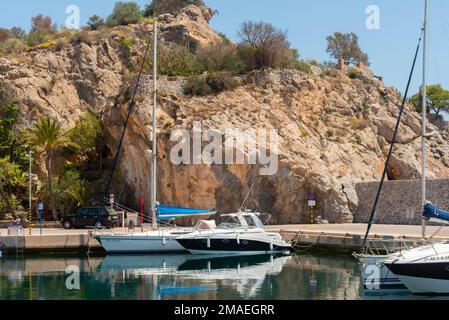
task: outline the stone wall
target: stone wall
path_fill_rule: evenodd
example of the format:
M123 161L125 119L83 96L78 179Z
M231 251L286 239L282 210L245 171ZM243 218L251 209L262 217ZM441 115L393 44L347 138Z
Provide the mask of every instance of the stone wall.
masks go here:
M307 75L300 71L294 70L270 70L253 71L244 76L235 77L243 84L255 84L259 85L269 83L276 85L282 85L288 82L294 81L301 83L308 79ZM158 82L157 84L160 92L165 94L184 95L184 89L187 79L186 77L178 77L158 76ZM141 84L139 88L139 94L146 96L152 96L153 81L151 75L142 75Z
M182 95L184 92L184 88L186 80L184 77L177 77L159 76L157 83L158 89L160 93L165 94ZM153 77L148 75L143 75L141 81L139 88L139 94L146 96L151 96L153 92L152 93L153 87Z
M376 215L375 223L384 224L413 224L417 225L421 224L421 180L415 180L413 181L391 181L385 182L383 191L380 198L378 208ZM360 183L356 185L356 189L359 200L359 205L356 213L354 217L354 223L367 223L372 210L376 194L379 184L377 181L370 183ZM427 199L440 208L449 211L449 180L429 180L427 184Z

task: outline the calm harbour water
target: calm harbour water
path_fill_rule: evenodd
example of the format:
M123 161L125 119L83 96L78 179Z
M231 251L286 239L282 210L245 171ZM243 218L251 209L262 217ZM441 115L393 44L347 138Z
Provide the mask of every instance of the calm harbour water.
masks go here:
M405 290L383 291L367 293L363 289L360 268L357 262L351 257L313 254L284 257L265 256L245 257L230 257L220 258L185 255L174 255L120 256L63 258L59 257L43 258L31 257L22 259L0 258L0 300L74 300L78 299L87 300L127 300L141 300L248 299L322 300L327 299L351 300L372 299L432 299L436 297L414 296ZM71 268L79 271L79 290L68 290L66 284L76 285L76 274L70 273Z

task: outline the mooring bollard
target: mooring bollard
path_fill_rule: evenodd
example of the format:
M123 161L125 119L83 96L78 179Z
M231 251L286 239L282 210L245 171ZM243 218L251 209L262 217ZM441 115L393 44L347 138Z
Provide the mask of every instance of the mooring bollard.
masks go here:
M32 235L32 208L29 208L28 213L28 221L29 235Z

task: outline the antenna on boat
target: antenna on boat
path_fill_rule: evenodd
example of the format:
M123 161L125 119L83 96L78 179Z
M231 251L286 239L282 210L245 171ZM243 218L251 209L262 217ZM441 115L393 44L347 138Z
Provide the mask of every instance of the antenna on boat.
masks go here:
M239 209L239 212L242 212L244 209L244 207L248 199L254 188L255 184L255 182L253 182L250 188L250 189L244 199L244 200Z
M426 189L426 156L427 134L427 69L427 58L428 36L428 0L425 0L424 21L423 51L423 73L422 96L422 160L422 212L424 212L424 208L427 202ZM424 216L422 219L422 236L424 240L426 237L426 225L427 221Z
M154 20L153 45L153 98L152 121L152 158L151 165L152 163L151 174L151 207L152 225L153 229L157 229L157 217L156 213L157 197L157 136L157 19Z

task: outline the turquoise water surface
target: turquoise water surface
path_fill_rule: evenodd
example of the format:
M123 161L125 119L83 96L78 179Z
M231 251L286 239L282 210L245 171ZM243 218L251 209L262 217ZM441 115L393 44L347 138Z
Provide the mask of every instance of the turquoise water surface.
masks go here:
M87 257L56 257L0 258L0 300L78 300L143 300L238 299L283 299L287 300L298 299L314 300L333 299L345 300L378 299L434 299L436 297L414 296L404 289L400 290L365 292L362 283L360 267L353 258L345 256L334 256L314 254L275 257L270 255L249 257L210 257L186 255L162 255Z

